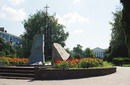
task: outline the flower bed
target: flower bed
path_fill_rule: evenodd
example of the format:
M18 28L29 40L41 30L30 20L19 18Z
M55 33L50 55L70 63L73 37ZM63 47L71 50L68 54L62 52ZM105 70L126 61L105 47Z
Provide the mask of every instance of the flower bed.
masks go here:
M54 69L63 69L76 68L85 68L96 67L103 66L103 60L102 59L92 58L85 58L81 59L69 59L65 61L61 60L58 60L52 64L55 64L53 65Z
M23 65L27 64L28 60L27 58L14 58L8 57L0 56L0 65Z
M69 59L65 61L61 60L57 60L56 62L53 62L53 68L43 69L40 67L35 68L35 79L45 79L43 80L48 79L66 79L81 78L91 77L96 76L100 76L107 75L113 73L117 72L116 71L116 67L111 67L113 66L107 67L108 63L108 62L103 61L102 59L90 58L84 58L82 59ZM103 67L104 65L105 67L105 68ZM90 69L85 69L88 68ZM102 67L104 68L101 68Z

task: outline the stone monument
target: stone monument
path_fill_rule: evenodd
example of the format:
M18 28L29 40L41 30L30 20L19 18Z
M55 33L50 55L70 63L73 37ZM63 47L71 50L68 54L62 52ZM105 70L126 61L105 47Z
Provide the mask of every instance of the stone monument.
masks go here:
M28 64L31 65L43 65L41 64L45 63L44 50L44 35L43 34L39 34L34 36L31 50L31 54L29 58Z
M55 61L56 63L56 60L67 60L69 58L70 54L68 54L64 48L59 44L57 43L53 43L52 50L52 65Z

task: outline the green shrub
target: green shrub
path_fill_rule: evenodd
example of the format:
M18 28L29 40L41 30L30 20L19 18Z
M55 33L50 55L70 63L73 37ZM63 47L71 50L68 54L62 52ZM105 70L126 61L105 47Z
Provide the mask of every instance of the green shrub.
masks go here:
M120 65L121 62L130 62L130 58L124 57L119 57L117 58L113 58L112 61L115 65Z
M69 67L72 68L79 68L79 64L75 64L69 63Z
M92 66L91 62L87 61L83 61L79 63L80 68L88 68Z
M69 69L70 67L70 63L68 62L59 62L61 63L57 63L53 65L53 68L56 69Z
M86 68L95 67L102 66L103 62L102 60L97 60L99 61L95 60L88 60L90 61L87 60L85 61L81 61L79 64L80 67L82 68Z
M122 67L130 67L130 64L123 64Z
M109 62L105 61L104 60L102 67L113 67L113 64Z

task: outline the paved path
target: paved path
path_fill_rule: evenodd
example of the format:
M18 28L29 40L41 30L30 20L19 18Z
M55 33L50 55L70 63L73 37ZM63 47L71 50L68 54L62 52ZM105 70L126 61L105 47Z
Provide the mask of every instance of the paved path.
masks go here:
M85 78L79 79L63 80L33 80L35 81L27 80L23 80L7 79L0 79L0 85L130 85L130 67L117 67L117 72L113 74L104 76L97 77Z

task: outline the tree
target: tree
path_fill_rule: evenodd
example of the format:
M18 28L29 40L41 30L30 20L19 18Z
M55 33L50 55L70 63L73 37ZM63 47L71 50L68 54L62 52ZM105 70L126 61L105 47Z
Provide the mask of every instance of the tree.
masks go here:
M74 58L78 58L79 59L83 57L83 55L82 46L79 44L78 43L76 48L75 46L73 49L73 56Z
M127 46L125 42L125 36L122 25L121 21L122 17L122 13L121 9L119 10L117 10L116 13L113 13L114 17L114 22L110 22L111 26L112 24L112 29L111 38L110 45L108 50L106 50L105 55L106 55L105 58L106 59L110 61L113 61L111 60L115 57L128 57L128 50Z
M21 45L18 45L14 47L16 51L16 56L19 58L25 58L23 55L23 50Z
M1 37L0 40L0 55L2 56L6 56L15 57L16 55L16 50L15 49L10 42L5 42Z
M58 19L56 19L54 15L50 16L49 14L47 15L46 12L42 11L38 11L36 14L30 15L28 19L23 21L23 23L25 30L24 34L22 35L23 43L23 49L24 53L23 51L24 55L22 56L27 56L27 58L30 54L30 52L31 48L34 35L39 34L41 34L41 30L42 28L42 33L45 34L44 31L45 33L46 23L46 14L48 17L48 18L50 21L49 27L51 28L52 32L52 38L51 36L52 40L52 43L55 43L53 42L61 44L63 46L65 46L65 41L69 35L69 33L64 31L65 26L62 26L64 25L58 23Z
M83 56L86 57L95 57L95 55L93 51L94 50L89 49L91 48L86 48L84 52L83 51Z
M123 11L121 12L123 12L122 16L122 20L123 28L122 28L124 32L125 36L125 40L128 50L128 55L130 58L130 0L120 0L123 5Z

